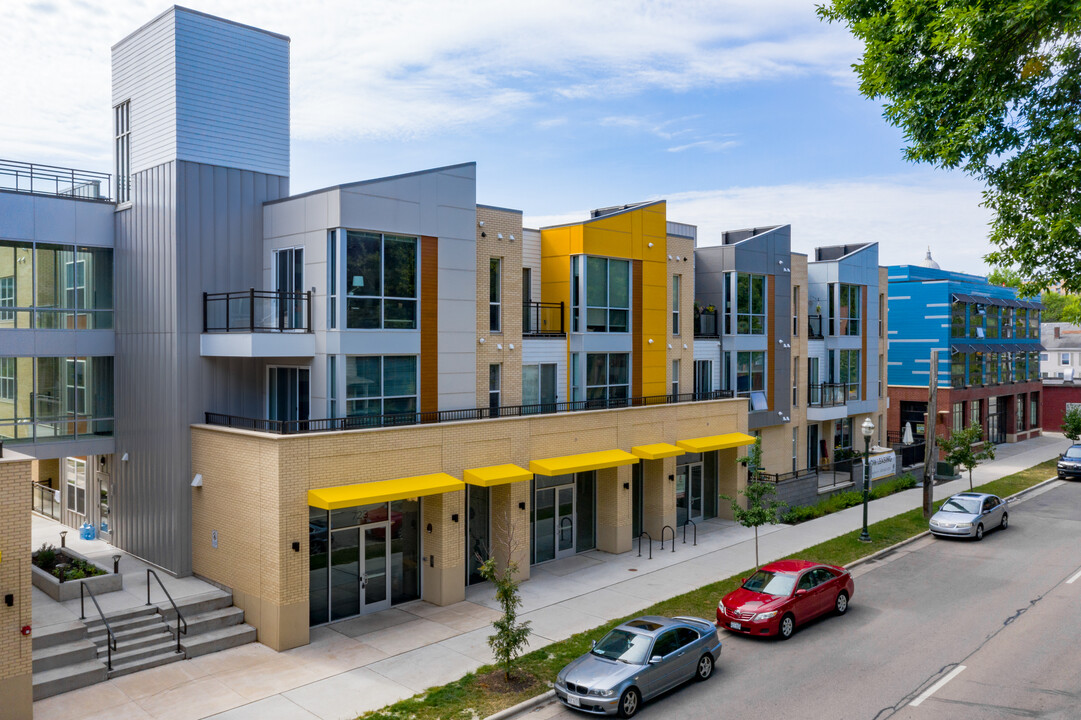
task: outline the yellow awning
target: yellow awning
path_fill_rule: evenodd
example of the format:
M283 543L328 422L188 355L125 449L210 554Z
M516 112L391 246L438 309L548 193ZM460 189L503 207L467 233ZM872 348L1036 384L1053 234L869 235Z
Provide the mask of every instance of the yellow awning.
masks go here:
M446 473L433 474L312 490L308 492L308 506L331 510L462 490L465 486L463 482Z
M669 457L673 457L685 454L686 451L674 445L666 443L655 443L646 445L632 447L631 452L636 456L642 459L651 460L655 460Z
M531 480L534 474L514 464L503 464L478 468L466 469L463 476L466 483L474 486L489 487L508 483Z
M742 433L738 432L676 441L676 445L689 452L698 453L731 448L749 445L755 442L755 437Z
M530 461L530 469L533 473L548 476L554 476L592 470L609 468L637 463L639 459L633 455L622 450L616 449Z

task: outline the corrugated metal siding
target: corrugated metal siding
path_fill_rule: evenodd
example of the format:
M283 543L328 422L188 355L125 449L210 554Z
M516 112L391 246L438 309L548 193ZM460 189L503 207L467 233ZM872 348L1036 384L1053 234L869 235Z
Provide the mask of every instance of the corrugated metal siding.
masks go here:
M112 53L112 100L113 106L130 99L131 147L131 170L134 174L172 160L176 152L176 97L174 13L169 12L115 46Z
M265 366L259 359L201 359L198 349L202 324L202 293L258 287L262 278L262 203L288 193L288 178L184 162L170 162L133 177L133 208L117 213L115 265L117 318L116 403L116 453L129 455L129 462L117 462L114 520L116 545L181 576L191 573L190 423L202 421L207 410L261 416Z

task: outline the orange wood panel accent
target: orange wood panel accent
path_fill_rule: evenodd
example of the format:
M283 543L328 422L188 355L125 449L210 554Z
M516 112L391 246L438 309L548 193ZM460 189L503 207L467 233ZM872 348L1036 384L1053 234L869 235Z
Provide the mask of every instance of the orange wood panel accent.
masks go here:
M641 397L643 385L643 360L644 350L642 346L643 340L643 269L641 260L631 260L632 270L632 347L631 370L632 374L631 397Z
M439 357L438 346L438 238L423 235L421 242L420 342L420 412L435 412L439 410L438 382L439 372L438 361Z
M867 367L869 367L869 361L867 353L867 341L869 329L869 324L867 318L867 296L871 286L863 286L863 290L861 293L861 359L863 366L861 369L861 377L860 400L867 400Z
M767 277L767 290L766 301L768 305L767 316L767 337L769 341L767 345L767 361L766 380L769 384L769 409L776 411L779 405L777 396L780 377L776 369L776 323L775 318L777 309L775 305L776 276L770 273Z

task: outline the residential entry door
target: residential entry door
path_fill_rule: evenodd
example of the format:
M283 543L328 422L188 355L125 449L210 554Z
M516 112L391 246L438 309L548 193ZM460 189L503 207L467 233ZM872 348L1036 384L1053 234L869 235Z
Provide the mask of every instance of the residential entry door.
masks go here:
M703 520L703 463L694 463L686 465L677 466L676 475L677 527L685 524L688 518L696 523Z
M304 309L300 294L304 292L303 281L303 248L287 248L275 252L275 290L283 295L276 305L276 324L283 329L295 329L304 327Z
M557 530L556 553L556 558L566 557L575 554L575 524L574 501L574 485L567 485L554 488L556 493L556 526Z
M569 556L575 554L575 485L570 484L537 489L535 495L535 544L536 562L543 562Z
M331 620L339 619L391 607L388 589L388 551L387 534L389 530L388 521L368 525L331 531L330 547L331 567L330 578Z

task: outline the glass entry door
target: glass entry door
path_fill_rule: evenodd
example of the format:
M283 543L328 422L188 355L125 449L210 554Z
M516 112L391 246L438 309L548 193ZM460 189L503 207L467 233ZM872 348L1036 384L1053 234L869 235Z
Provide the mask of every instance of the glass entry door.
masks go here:
M330 574L331 620L346 618L365 612L389 608L387 541L389 523L380 523L356 528L331 531L331 561Z
M304 290L303 281L303 248L289 248L275 251L275 290L281 294L276 305L276 320L278 327L285 329L303 328L305 324L304 305L301 294Z
M694 463L686 465L676 466L676 485L677 527L685 524L688 518L696 523L703 520L703 463Z
M543 562L575 554L575 486L570 484L537 489L535 495L535 540L536 562Z

